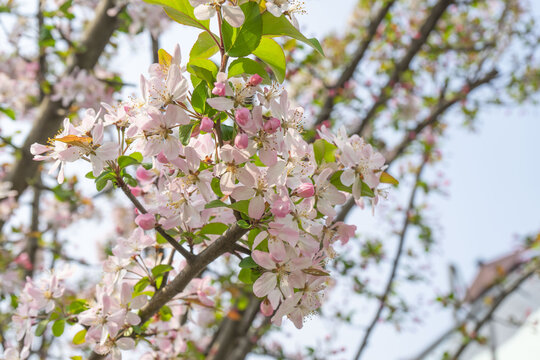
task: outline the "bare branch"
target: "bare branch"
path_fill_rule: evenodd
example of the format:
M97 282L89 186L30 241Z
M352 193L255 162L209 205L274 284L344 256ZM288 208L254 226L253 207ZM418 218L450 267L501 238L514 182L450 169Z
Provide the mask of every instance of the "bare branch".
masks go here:
M376 101L368 111L362 120L359 126L355 131L356 134L362 134L367 125L371 122L381 107L384 106L391 97L391 91L396 84L400 81L401 76L409 67L410 63L426 42L430 34L435 28L438 22L450 4L452 4L454 0L439 0L435 6L429 11L429 15L424 22L419 32L419 36L414 39L403 58L397 63L385 86L382 87Z
M395 2L395 0L389 0L379 11L369 24L366 35L355 52L351 61L343 71L337 82L331 88L335 90L344 88L345 84L353 77L357 67L364 56L376 33L377 29L384 19ZM334 100L337 92L333 93L332 92L327 95L324 104L315 122L315 126L320 124L329 118L335 106Z

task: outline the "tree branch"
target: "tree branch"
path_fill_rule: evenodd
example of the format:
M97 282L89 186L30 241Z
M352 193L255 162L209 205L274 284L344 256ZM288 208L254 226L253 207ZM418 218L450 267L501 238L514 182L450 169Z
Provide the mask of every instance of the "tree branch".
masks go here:
M396 84L400 81L401 76L409 67L412 60L426 42L431 32L435 29L436 25L448 7L455 0L439 0L435 6L430 10L429 15L424 22L419 32L419 36L414 39L403 58L397 63L385 86L382 87L376 101L368 111L362 120L359 126L354 133L361 135L366 127L375 116L380 108L385 105L390 98L391 91Z
M391 291L392 287L403 251L407 231L410 224L410 218L409 213L413 210L416 196L421 176L426 164L429 159L429 155L425 154L422 163L418 169L416 174L415 181L409 200L407 208L405 212L405 217L399 237L398 247L395 254L390 275L387 281L385 289L383 293L380 297L380 303L376 313L368 327L365 333L360 346L354 358L355 360L359 360L367 345L369 339L380 317L382 312L386 306L386 302Z
M395 0L388 0L371 21L367 29L367 33L366 35L355 52L351 61L343 71L337 82L333 85L331 89L335 90L344 88L345 84L352 78L358 65L364 56L376 33L377 29L382 22L392 6L395 2ZM334 101L337 91L334 93L329 93L326 98L323 106L318 116L314 125L317 126L330 117L335 105Z

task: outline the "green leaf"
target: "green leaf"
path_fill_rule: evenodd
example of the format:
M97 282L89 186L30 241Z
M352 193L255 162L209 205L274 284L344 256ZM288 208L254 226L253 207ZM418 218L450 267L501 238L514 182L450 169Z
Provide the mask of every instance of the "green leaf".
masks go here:
M263 24L258 4L254 2L247 2L241 6L245 16L244 22L240 28L234 28L225 21L223 22L222 29L224 43L225 49L228 55L234 57L241 57L249 55L252 51L256 49L260 43Z
M205 207L206 209L222 207L226 207L230 206L220 200L213 200L205 205Z
M129 155L129 156L134 159L138 161L140 163L142 163L143 159L143 157L141 153L139 152L135 152Z
M286 59L283 50L279 44L274 40L270 38L266 37L262 37L259 46L253 52L253 54L266 63L272 70L277 80L281 83L284 81L286 73Z
M215 63L210 60L206 59L196 58L198 59L191 59L187 65L187 69L190 73L203 80L207 82L210 87L213 87L214 82L219 69Z
M275 17L267 11L262 14L263 25L262 35L279 36L288 36L296 39L305 43L310 46L324 56L324 53L322 49L318 40L313 38L309 39L307 38L296 29L284 15L279 17Z
M86 178L91 179L96 179L96 177L94 176L92 171L89 171L85 176Z
M183 125L179 126L179 138L181 142L184 146L187 146L190 140L193 128L193 124L189 124L187 125Z
M238 275L238 279L242 282L246 284L251 284L255 281L252 280L252 273L251 269L247 268L242 268Z
M139 293L143 291L150 283L148 277L144 277L138 281L134 286L134 293Z
M372 197L376 196L375 195L374 193L368 185L364 182L362 182L361 187L361 196Z
M68 307L68 312L74 314L78 314L88 309L88 305L86 300L82 299L77 299L73 301L72 301L70 305Z
M399 183L399 181L389 174L385 172L383 172L380 177L380 182L382 183L386 183L394 185L398 185Z
M48 318L44 320L40 321L37 326L35 331L35 335L39 337L42 336L49 322Z
M248 214L249 200L240 200L242 201L238 201L230 205L229 207L244 214L249 216Z
M189 0L143 0L148 3L159 5L163 6L166 13L170 17L177 22L181 24L194 27L205 30L209 28L209 20L199 20L195 18L193 8L189 2Z
M70 359L73 360L83 360L82 356L71 356Z
M105 171L97 177L95 181L97 191L100 191L104 189L108 182L108 181L112 181L116 180L116 177L114 173L110 171Z
M323 139L318 139L313 144L315 159L318 165L322 165L323 159L327 163L335 162L335 151L337 147Z
M225 141L232 141L233 139L234 131L234 127L232 126L221 124L222 139Z
M228 69L228 78L245 74L258 74L267 82L271 81L266 71L264 66L260 63L251 59L247 58L241 58L236 60L231 63Z
M208 87L206 82L201 81L198 85L194 88L192 96L192 105L194 110L202 114L206 114L207 110L206 100L208 96Z
M169 271L173 269L174 268L170 265L166 264L161 264L156 266L151 270L151 271L154 278Z
M340 178L342 173L343 173L343 170L339 170L334 173L330 178L330 183L335 186L338 190L343 191L350 193L352 193L352 185L350 186L346 186L342 183Z
M120 156L118 159L118 164L120 168L121 169L122 169L128 166L141 164L140 163L140 161L130 156Z
M160 319L163 321L168 321L172 318L173 314L171 309L170 307L165 305L165 306L162 307L159 312L160 316Z
M228 226L222 223L210 223L203 226L203 227L200 231L201 234L205 234L222 235L228 228Z
M52 328L53 335L56 337L60 337L64 332L65 326L65 320L63 319L59 319L54 322Z
M244 258L240 261L239 266L242 268L254 268L258 267L258 265L253 259L251 256L247 256L249 257Z
M199 34L198 38L190 52L190 59L194 59L199 58L207 59L212 56L220 50L218 46L212 37L209 33L205 31ZM218 36L214 35L215 38L218 39Z
M224 196L220 188L220 179L217 177L213 177L211 183L211 187L215 194L220 198Z
M243 220L238 220L237 223L238 226L244 229L249 229L251 226L247 221Z
M72 339L73 344L78 345L82 344L85 342L85 338L87 331L86 329L82 329L74 335L73 340Z
M9 108L0 107L0 112L5 114L7 116L13 120L17 119L16 118L16 116L15 111Z
M160 233L156 232L156 242L159 244L165 244L169 242L160 234Z

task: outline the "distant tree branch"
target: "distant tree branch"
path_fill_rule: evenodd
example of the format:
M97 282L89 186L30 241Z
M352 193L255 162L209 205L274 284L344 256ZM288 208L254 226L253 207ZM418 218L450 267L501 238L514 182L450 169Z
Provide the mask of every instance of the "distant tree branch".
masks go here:
M386 84L382 87L376 100L361 121L354 133L361 135L366 127L373 119L380 108L384 106L391 97L392 88L400 81L401 76L409 67L410 63L426 42L429 36L448 7L455 0L439 0L429 12L429 14L420 29L418 36L413 39L410 46L401 60L396 65Z
M359 360L368 343L370 337L386 305L387 300L390 294L403 252L406 236L410 223L410 212L414 209L416 196L422 173L429 159L429 155L425 154L422 162L417 171L414 184L409 198L408 205L404 213L405 215L404 221L399 236L399 240L398 244L392 265L391 271L387 280L384 291L379 298L380 302L376 312L369 325L363 337L359 348L354 358L355 360Z
M367 32L353 56L351 60L345 68L336 83L330 88L334 90L343 89L346 84L353 76L356 71L358 65L364 56L369 46L375 37L377 29L384 19L395 2L395 0L388 0L371 21L367 29ZM334 100L337 92L333 93L329 93L324 101L324 105L320 111L315 123L315 126L320 124L329 118L335 106Z

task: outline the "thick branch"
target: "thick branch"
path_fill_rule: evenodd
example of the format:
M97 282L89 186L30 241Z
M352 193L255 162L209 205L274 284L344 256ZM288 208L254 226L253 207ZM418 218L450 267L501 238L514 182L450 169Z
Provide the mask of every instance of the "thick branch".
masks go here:
M5 180L11 182L14 190L18 192L19 197L28 186L28 180L34 177L38 167L38 163L32 160L33 156L30 152L30 147L34 142L45 143L49 137L54 136L66 113L68 107L63 107L61 101L51 101L52 93L44 97L38 109L36 119L33 127L21 148L21 156ZM65 76L69 76L76 68L85 69L93 69L118 24L118 16L108 16L107 11L115 6L115 0L101 0L96 10L96 16L85 32L78 48L68 59Z
M400 81L401 76L409 67L412 60L426 42L430 34L434 29L439 20L449 6L455 0L439 0L435 6L429 11L429 15L423 24L419 32L419 36L414 39L403 58L397 63L385 86L381 89L376 101L375 102L364 117L355 132L357 134L362 134L367 125L371 122L381 107L384 106L391 97L392 88Z
M428 156L426 155L417 172L414 185L410 196L408 205L405 214L404 222L400 233L398 247L393 262L391 272L387 281L385 289L383 293L380 297L380 303L376 313L368 327L365 333L360 346L354 358L355 360L359 360L366 347L373 330L378 322L382 312L386 306L387 299L392 289L392 287L397 271L403 251L407 231L410 224L410 218L409 213L413 210L418 187L423 170L428 160Z
M187 263L180 273L167 285L155 294L146 306L141 309L139 313L142 323L147 321L178 294L183 291L190 281L199 275L201 271L205 269L212 262L222 255L232 250L233 246L248 230L242 228L235 224L229 228L225 234L216 240L197 256L191 263ZM104 357L96 353L92 353L88 360L97 360Z
M367 32L359 46L355 52L351 61L343 71L337 82L332 87L333 90L343 89L345 85L353 76L356 71L358 65L364 56L376 33L377 29L395 2L395 0L388 0L371 21L367 29ZM335 106L334 100L338 91L334 92L330 92L325 99L324 104L315 122L315 126L320 124L329 118Z

